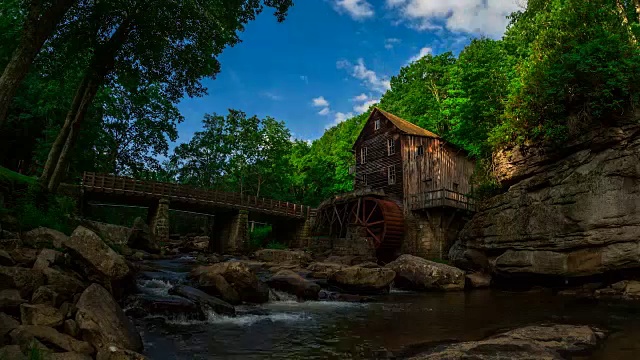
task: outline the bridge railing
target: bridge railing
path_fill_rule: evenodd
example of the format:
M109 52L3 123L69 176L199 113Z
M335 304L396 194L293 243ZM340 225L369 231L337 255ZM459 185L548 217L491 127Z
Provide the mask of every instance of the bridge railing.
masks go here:
M315 211L308 206L293 203L236 193L202 189L189 186L154 181L140 180L107 174L98 174L86 171L83 175L82 186L85 190L97 192L149 197L164 198L171 200L180 200L200 203L223 204L250 209L255 209L288 216L305 217L312 215Z

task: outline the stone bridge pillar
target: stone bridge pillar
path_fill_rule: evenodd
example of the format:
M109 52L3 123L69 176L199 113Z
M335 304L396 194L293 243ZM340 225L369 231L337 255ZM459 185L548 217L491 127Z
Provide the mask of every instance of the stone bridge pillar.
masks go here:
M311 231L311 224L314 219L310 217L303 219L291 219L278 221L273 223L272 233L275 241L282 243L291 248L305 248L309 246Z
M150 227L150 230L156 242L160 243L160 244L168 242L170 229L169 226L169 199L160 199L157 205L153 206L148 209L148 223Z
M248 211L244 210L239 210L238 212L216 215L214 221L213 234L211 234L210 251L225 254L240 254L246 252L248 248Z

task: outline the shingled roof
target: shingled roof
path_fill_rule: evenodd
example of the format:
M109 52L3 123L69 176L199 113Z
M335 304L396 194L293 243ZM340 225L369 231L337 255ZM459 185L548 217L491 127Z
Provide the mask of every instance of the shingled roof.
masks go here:
M397 127L401 131L407 134L411 135L428 137L435 138L440 138L437 134L422 128L401 118L397 116L375 107L371 115L377 110Z

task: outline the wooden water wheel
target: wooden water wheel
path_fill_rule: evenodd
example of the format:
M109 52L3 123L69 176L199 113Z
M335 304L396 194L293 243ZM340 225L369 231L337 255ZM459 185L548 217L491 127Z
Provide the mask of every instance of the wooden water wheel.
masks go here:
M327 234L331 236L345 237L349 226L358 226L363 228L363 235L372 239L379 253L392 252L400 248L404 232L404 217L401 208L393 201L373 196L360 196L336 201L319 208L317 221L320 226L325 228Z

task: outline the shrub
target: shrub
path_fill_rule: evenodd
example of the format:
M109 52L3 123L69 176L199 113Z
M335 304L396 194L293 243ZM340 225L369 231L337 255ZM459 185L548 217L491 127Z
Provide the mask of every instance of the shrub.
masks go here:
M43 193L39 186L34 184L29 186L27 189L18 194L16 202L15 215L19 222L20 230L25 231L38 227L45 227L57 230L69 235L73 229L72 219L76 211L75 201L71 198L64 196L47 194Z
M254 229L250 234L250 238L249 243L251 250L256 250L263 247L268 237L272 231L272 227L269 225L265 226L255 227Z

